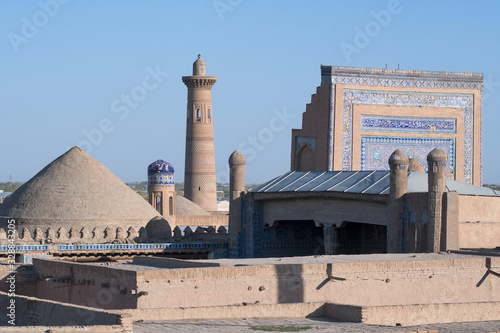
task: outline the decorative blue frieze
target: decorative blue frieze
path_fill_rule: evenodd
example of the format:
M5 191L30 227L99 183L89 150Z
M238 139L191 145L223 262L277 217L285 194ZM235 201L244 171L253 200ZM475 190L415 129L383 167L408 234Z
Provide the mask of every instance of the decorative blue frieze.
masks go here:
M148 177L148 184L151 185L174 185L174 175L172 174L165 174L159 173L157 174L149 174Z
M131 250L135 251L140 250L160 250L183 249L209 249L228 248L228 243L210 243L198 242L196 243L162 243L116 244L67 244L58 246L58 250L63 252L68 251L118 251Z
M33 252L48 251L48 245L14 245L15 253L24 252ZM12 249L12 245L0 245L0 252L8 252L10 246L11 251Z
M456 119L452 118L427 118L411 117L389 116L367 115L361 115L361 131L371 131L394 132L420 133L456 134Z
M397 87L420 88L433 88L456 89L466 89L483 90L483 74L435 72L424 71L419 73L406 71L390 72L384 72L377 70L360 68L327 66L322 66L322 71L321 82L335 84L348 84Z

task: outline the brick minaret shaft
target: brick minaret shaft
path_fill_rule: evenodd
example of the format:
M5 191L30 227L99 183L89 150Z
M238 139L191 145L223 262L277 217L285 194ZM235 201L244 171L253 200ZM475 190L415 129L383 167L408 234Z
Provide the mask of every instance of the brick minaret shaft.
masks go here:
M218 77L212 76L206 76L206 66L199 54L197 59L193 65L193 75L181 78L188 88L187 107L187 118L186 141L184 191L184 197L197 204L207 211L217 211L216 180L214 150L213 123L213 117L211 101L211 89Z

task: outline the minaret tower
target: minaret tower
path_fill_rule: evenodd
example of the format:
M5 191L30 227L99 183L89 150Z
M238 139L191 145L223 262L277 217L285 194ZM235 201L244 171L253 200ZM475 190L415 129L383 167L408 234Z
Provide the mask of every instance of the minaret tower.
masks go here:
M213 130L213 115L211 101L211 89L218 77L212 76L206 76L206 65L199 54L197 59L193 65L193 75L181 78L188 88L187 109L187 118L186 141L184 191L184 197L197 204L207 211L217 211L216 180L214 151Z

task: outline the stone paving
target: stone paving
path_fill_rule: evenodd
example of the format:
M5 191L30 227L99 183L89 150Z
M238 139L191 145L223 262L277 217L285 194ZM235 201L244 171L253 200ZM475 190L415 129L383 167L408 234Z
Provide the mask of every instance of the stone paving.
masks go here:
M348 332L359 333L363 332L370 333L396 333L400 332L415 333L477 333L496 332L500 333L500 321L459 323L445 324L436 324L402 327L394 327L367 325L359 323L354 323L336 322L327 318L292 318L288 319L245 319L223 320L201 320L137 323L133 325L134 333L148 333L171 332L181 333L188 332L207 332L211 333L219 332L223 333L244 332L277 332L266 330L256 330L256 328L267 326L290 326L310 328L299 332L311 333L328 332L335 333Z

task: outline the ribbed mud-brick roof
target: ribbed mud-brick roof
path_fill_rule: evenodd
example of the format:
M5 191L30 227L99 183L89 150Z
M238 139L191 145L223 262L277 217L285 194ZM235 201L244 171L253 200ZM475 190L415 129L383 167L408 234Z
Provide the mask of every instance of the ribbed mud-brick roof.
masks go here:
M0 220L2 224L6 223L6 218L15 218L17 228L26 226L30 229L49 227L56 228L84 227L91 228L95 227L120 226L124 227L135 226L145 226L149 220L159 214L149 203L131 189L109 170L95 159L78 147L74 147L53 161L6 199L0 207Z

